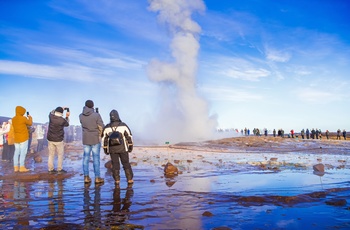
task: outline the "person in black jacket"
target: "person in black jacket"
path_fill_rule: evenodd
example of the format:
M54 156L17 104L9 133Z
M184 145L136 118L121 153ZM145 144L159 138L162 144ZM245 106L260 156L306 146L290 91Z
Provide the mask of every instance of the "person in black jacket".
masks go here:
M133 172L129 160L129 155L128 153L132 151L133 147L132 133L127 125L123 122L121 120L117 111L113 109L110 113L110 123L105 126L102 133L102 140L103 148L105 153L110 155L112 163L112 171L114 180L118 186L120 182L120 161L123 166L128 185L133 183ZM110 139L112 136L113 131L120 133L121 138L118 144L112 145Z
M69 117L70 113L68 108L58 107L50 113L49 116L49 122L47 135L49 155L48 158L48 169L49 173L63 173L67 172L63 168L64 143L64 127L69 127ZM54 165L54 159L56 150L58 155L57 164L57 171L55 170ZM67 110L65 118L63 116L64 110Z

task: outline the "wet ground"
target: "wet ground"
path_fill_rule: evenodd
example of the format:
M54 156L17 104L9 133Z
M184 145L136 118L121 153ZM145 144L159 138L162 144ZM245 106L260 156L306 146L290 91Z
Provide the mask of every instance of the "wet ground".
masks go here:
M47 150L28 156L27 166L33 171L26 173L14 173L12 165L7 162L0 162L0 229L350 229L350 142L346 141L302 140L247 137L197 143L185 143L168 146L136 146L130 157L135 176L133 186L128 186L122 173L121 187L116 187L109 170L103 166L110 158L101 152L101 170L106 182L102 185L84 185L82 173L82 148L79 143L66 146L66 157L64 163L67 174L55 175L47 175ZM164 176L164 167L169 161L179 169L179 175ZM312 167L316 164L325 164L325 174L315 174ZM42 162L35 163L34 157L42 156ZM92 163L89 174L93 177Z

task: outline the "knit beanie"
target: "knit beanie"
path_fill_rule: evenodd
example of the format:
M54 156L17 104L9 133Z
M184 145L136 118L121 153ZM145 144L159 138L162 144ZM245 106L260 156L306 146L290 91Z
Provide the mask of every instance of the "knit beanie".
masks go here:
M57 107L55 110L55 112L63 113L63 111L64 111L62 107Z
M93 108L94 106L94 104L92 100L88 100L85 102L85 106L87 106L89 108Z

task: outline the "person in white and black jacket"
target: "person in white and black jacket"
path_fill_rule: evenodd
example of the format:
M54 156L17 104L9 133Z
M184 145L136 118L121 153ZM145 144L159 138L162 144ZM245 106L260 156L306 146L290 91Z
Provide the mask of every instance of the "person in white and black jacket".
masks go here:
M133 142L131 130L129 128L124 122L122 122L117 111L113 109L110 113L110 123L105 126L102 133L102 142L103 148L105 153L110 155L112 163L112 167L113 177L117 186L120 182L120 161L123 167L128 184L133 184L133 172L129 160L129 152L131 152L133 148ZM112 133L114 129L122 134L122 143L119 145L109 146L109 137Z

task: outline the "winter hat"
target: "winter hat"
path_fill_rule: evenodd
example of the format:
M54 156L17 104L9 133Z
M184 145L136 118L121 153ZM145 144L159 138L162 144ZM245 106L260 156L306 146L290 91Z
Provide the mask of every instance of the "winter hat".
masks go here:
M85 102L85 106L87 106L89 108L93 108L94 106L94 104L92 100L88 100Z
M64 111L62 107L57 107L55 110L55 112L63 113L63 111Z

